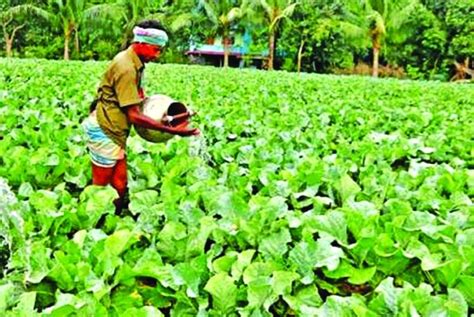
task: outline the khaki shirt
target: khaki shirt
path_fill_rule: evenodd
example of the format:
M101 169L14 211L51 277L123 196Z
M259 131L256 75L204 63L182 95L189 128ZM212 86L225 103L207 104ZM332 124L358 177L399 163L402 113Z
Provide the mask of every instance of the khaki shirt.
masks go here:
M98 89L97 120L104 133L120 146L125 149L127 138L130 132L130 123L127 117L125 107L142 103L139 91L142 89L142 78L144 66L135 52L130 46L127 50L121 52L115 56L105 73Z

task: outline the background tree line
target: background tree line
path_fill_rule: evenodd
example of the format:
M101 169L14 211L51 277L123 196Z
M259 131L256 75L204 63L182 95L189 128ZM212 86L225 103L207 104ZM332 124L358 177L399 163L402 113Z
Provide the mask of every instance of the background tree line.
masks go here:
M0 19L3 35L1 44L4 48L2 55L9 57L34 57L55 59L106 60L128 45L134 24L143 18L155 18L161 20L171 33L171 41L162 62L189 63L184 53L189 47L190 40L197 42L205 42L211 38L221 38L225 49L224 65L228 65L228 57L231 43L245 33L251 33L253 48L269 51L268 67L287 70L326 73L369 73L375 76L391 76L443 80L472 78L474 50L474 0L466 0L219 0L38 0L34 1L0 0Z

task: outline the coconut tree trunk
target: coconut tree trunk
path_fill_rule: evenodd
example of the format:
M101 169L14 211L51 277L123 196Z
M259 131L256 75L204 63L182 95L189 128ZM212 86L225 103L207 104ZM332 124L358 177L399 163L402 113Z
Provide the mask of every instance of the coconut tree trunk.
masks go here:
M374 41L373 44L373 65L372 76L374 77L378 77L379 69L379 60L380 44L377 42L379 41Z
M223 40L224 44L224 68L227 68L229 63L229 44L230 40L229 37L225 36L224 36Z
M74 44L75 46L75 50L78 55L80 52L79 37L79 33L77 27L74 32L75 40Z
M269 53L268 66L268 70L273 70L274 56L275 38L275 34L274 30L272 30L270 31L269 42Z
M302 58L303 48L305 43L304 40L301 40L300 46L298 51L297 66L297 72L299 73L301 72Z
M70 37L70 33L68 30L65 34L64 43L64 60L68 60L70 59L69 54L69 47Z

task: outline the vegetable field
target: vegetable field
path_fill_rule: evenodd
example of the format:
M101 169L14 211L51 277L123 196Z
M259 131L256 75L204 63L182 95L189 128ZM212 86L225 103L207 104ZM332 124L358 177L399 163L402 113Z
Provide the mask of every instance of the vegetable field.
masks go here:
M115 217L113 201L116 196L114 189L90 186L90 166L79 122L84 119L106 63L0 59L0 308L1 316L359 316L467 316L474 313L474 86L350 77L306 75L169 65L147 65L145 84L147 94L165 93L188 104L199 113L193 124L200 127L203 135L197 138L176 138L165 144L148 144L133 133L128 142L130 201L127 216Z

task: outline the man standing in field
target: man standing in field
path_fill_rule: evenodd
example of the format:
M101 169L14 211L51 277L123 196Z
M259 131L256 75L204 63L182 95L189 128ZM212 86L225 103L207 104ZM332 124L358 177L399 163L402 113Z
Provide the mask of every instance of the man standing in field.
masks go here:
M133 30L134 37L131 45L125 50L116 55L104 74L89 116L82 124L87 135L87 144L92 162L92 180L94 185L104 186L109 184L117 190L119 197L115 202L117 214L121 212L127 188L127 166L125 150L127 138L132 124L146 128L183 136L191 136L199 133L198 129L187 129L183 127L170 127L154 120L142 114L140 108L145 96L142 86L142 81L144 69L144 64L158 58L168 41L168 36L159 22L155 20L147 20L138 24Z

